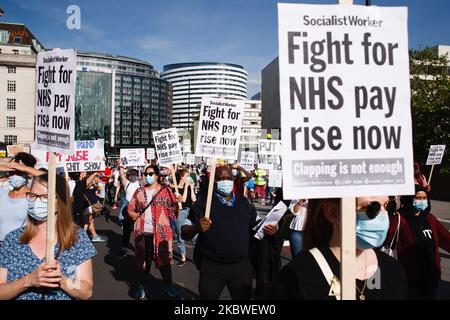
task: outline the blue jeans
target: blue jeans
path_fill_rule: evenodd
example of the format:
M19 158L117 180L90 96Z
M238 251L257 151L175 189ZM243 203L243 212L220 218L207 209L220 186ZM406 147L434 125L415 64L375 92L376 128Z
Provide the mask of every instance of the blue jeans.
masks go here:
M178 218L175 223L175 229L177 236L177 245L181 255L185 255L186 253L185 241L186 240L182 239L181 232L181 228L185 222L187 218L189 213L189 209L184 209L179 211ZM195 244L196 236L191 240L193 244Z
M301 231L289 230L289 238L290 246L292 257L293 258L299 254L301 252L303 244L303 232Z
M123 222L122 221L124 220L123 211L123 210L126 206L127 208L128 202L125 197L125 194L121 194L120 198L121 200L121 206L119 210L119 221Z

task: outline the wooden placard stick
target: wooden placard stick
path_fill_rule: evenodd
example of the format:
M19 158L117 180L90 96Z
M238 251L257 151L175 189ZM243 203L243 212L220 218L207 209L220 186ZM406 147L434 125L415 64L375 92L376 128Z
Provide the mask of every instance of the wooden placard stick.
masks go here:
M54 152L49 152L48 177L48 208L47 229L46 252L46 264L53 262L54 258L54 249L56 241L56 218L55 214L56 194L56 157Z

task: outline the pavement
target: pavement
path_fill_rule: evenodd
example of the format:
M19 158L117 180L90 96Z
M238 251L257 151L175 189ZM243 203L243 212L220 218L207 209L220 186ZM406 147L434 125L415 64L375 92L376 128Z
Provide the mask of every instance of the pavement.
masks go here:
M98 252L93 261L94 269L94 285L93 300L132 300L130 293L130 287L136 280L137 271L133 258L133 250L127 248L127 256L122 259L115 258L120 250L122 230L118 225L118 210L112 210L109 218L102 216L95 220L96 229L98 234L107 237L108 242L94 244ZM181 267L177 266L177 255L178 249L174 241L175 258L172 263L173 280L180 292L182 300L199 300L198 288L199 273L192 260L193 245L189 242L186 243L188 263ZM163 293L164 288L159 271L152 264L151 273L148 279L147 287L148 289L146 300L161 300L172 299ZM441 255L442 278L438 298L446 300L450 299L450 254L442 250ZM432 204L433 212L450 231L450 202L445 202L433 200ZM291 258L287 241L282 253L282 265L287 264ZM259 204L255 204L259 215L263 216L269 212L271 207ZM224 300L230 300L230 295L226 288L219 299Z

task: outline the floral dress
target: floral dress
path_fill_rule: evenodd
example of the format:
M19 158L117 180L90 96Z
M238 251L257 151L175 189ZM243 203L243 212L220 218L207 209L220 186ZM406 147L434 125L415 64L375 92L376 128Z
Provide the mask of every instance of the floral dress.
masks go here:
M22 278L31 273L40 265L44 262L44 259L37 258L28 244L20 244L19 239L25 228L19 228L7 234L3 243L0 247L0 268L7 269L7 281L8 283ZM59 249L58 242L55 246L55 258L59 261L63 275L70 278L75 276L76 268L84 262L95 256L97 252L85 231L79 228L77 230L77 239L74 245L69 249L62 251L59 257L57 255ZM73 298L68 295L60 288L29 288L16 297L17 300L72 300Z

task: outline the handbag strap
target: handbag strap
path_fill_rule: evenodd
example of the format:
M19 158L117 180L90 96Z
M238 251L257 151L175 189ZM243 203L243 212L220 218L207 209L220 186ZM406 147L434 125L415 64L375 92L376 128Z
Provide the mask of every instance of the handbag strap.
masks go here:
M163 186L157 191L157 193L152 196L152 199L146 206L142 211L141 215L151 206L157 195L158 195L165 189L167 188Z
M395 232L390 244L389 248L392 249L392 246L394 242L394 239L396 239L396 248L397 246L397 245L399 238L400 225L401 219L400 215L397 211L396 215L397 213L398 220L396 232Z
M92 206L92 204L88 198L84 193L83 195L85 199L86 199L89 204L89 206Z
M341 288L339 280L334 274L331 269L325 258L321 252L318 248L314 248L309 251L312 255L318 264L322 272L330 287L329 296L334 296L337 300L341 300Z

